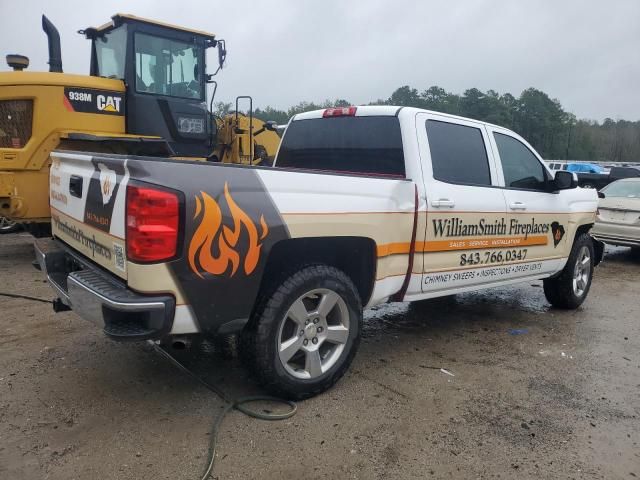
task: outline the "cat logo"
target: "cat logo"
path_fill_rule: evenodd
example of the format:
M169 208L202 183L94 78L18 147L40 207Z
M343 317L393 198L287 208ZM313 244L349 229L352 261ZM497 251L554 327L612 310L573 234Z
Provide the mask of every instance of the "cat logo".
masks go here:
M115 171L110 169L100 162L98 165L100 172L99 176L103 205L106 205L110 202L116 182L117 175Z
M117 96L113 96L97 95L96 99L97 103L97 107L99 111L118 113L120 112L120 107L122 98Z

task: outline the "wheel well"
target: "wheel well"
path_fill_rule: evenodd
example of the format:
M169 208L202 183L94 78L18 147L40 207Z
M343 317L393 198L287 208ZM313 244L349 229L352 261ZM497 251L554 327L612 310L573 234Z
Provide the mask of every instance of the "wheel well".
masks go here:
M274 245L270 253L262 280L260 291L276 286L296 271L307 265L318 264L324 264L336 267L350 277L357 289L363 305L366 305L372 293L375 281L376 263L376 244L372 239L363 237L312 237L283 240Z
M577 228L574 240L580 235L584 233L588 233L589 231L593 226L593 224L583 224L585 225L581 225Z

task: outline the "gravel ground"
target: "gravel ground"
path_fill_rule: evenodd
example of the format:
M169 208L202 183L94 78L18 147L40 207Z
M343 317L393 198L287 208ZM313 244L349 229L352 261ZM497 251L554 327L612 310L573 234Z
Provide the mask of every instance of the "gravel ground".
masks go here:
M221 427L214 479L329 478L549 478L626 479L640 477L640 264L628 249L608 249L604 264L597 268L590 296L582 308L569 312L550 309L543 296L540 282L412 304L387 304L366 313L362 346L348 375L329 392L299 404L298 414L285 422L263 422L232 412ZM205 463L212 419L223 405L219 399L172 366L145 344L119 344L106 339L100 331L71 312L54 314L48 304L0 296L0 479L197 479ZM26 234L0 236L0 291L51 298L51 290L32 266L32 239ZM222 386L236 396L261 392L235 359L223 358L206 345L176 355L209 381Z

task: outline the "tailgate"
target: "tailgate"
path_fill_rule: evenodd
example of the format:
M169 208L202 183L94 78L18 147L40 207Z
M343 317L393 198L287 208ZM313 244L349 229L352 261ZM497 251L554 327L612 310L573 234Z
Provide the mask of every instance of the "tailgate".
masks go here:
M90 155L67 152L53 152L50 174L50 199L53 235L90 259L123 279L127 279L125 241L125 217L126 187L129 177L126 165L126 159L117 157L105 158L95 158Z

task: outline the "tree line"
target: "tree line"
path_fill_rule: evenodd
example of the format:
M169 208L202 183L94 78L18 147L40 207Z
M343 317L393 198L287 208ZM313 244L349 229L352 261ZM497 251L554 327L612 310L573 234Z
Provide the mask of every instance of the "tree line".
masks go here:
M615 120L608 118L601 123L593 120L577 119L575 115L564 110L559 101L551 98L544 92L534 88L525 89L518 98L508 93L500 94L493 90L483 92L475 88L468 89L461 95L449 92L439 86L433 86L421 92L409 86L402 86L394 91L389 98L372 101L369 105L389 105L410 106L467 117L499 125L519 133L546 159L587 160L609 162L640 162L640 121ZM301 102L285 111L268 106L256 109L253 115L263 120L272 120L284 125L295 114L311 110L353 105L345 99L327 100L321 103ZM221 116L232 109L231 103L217 102L216 113Z

